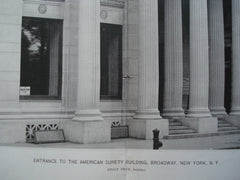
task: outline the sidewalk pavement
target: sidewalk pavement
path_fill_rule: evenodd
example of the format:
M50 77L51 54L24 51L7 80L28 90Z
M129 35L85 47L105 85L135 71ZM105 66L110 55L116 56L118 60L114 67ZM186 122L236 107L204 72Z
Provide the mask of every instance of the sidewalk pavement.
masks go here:
M161 149L180 149L184 150L211 149L240 149L240 134L236 134L232 135L213 136L209 137L200 137L180 139L163 139L159 140L163 143L163 147L159 148ZM36 144L26 143L4 144L0 144L0 146L7 146L30 147L34 147L39 148L37 147L62 148L77 148L82 149L80 148L89 149L125 149L123 148L132 149L152 149L153 147L153 141L151 140L142 140L130 138L126 138L124 139L117 139L113 140L109 143L89 144L79 144L67 142L63 143L56 143Z

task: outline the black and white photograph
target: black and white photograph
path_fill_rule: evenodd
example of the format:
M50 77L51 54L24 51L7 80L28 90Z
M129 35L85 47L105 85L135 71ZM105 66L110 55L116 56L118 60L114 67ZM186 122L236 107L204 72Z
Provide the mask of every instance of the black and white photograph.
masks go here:
M97 179L134 180L156 179L173 180L177 179L190 180L240 180L240 174L240 96L240 0L0 0L0 180L93 180Z

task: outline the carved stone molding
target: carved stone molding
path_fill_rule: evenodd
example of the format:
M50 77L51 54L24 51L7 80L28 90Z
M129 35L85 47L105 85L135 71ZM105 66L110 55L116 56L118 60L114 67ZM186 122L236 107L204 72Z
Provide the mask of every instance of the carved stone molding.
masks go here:
M121 8L124 8L125 0L101 0L101 5L109 6Z
M38 8L39 13L41 14L45 14L47 11L47 6L44 4L40 4Z
M101 19L106 19L108 16L108 11L104 10L101 10L100 15Z

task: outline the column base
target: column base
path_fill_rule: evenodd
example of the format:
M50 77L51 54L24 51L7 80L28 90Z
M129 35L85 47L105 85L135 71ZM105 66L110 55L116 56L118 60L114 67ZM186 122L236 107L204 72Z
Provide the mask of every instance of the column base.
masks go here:
M75 121L71 120L70 122L66 122L62 124L61 125L64 130L64 134L67 141L77 143L89 144L92 143L101 143L110 142L111 138L111 124L107 122L103 121Z
M163 109L163 113L161 114L163 117L168 119L169 118L173 119L174 118L184 117L185 116L184 112L182 108L170 108L168 109Z
M224 107L217 107L213 108L210 108L210 111L213 116L218 117L222 117L226 115L227 115L226 111Z
M141 139L151 139L153 138L153 134L152 130L156 129L156 127L159 131L160 129L159 138L161 138L169 133L169 123L167 119L160 119L161 118L152 120L146 119L133 119L129 121L129 133L130 137Z
M92 109L90 110L80 110L76 111L74 116L73 119L75 121L101 121L104 119L101 116L101 112L97 109Z
M188 110L188 114L187 112L186 117L191 118L207 118L212 117L208 108L191 108Z
M218 131L218 121L217 117L196 117L192 118L184 118L179 120L185 125L190 127L191 128L195 130L199 133L214 133Z
M233 107L232 106L231 111L229 115L234 116L240 116L240 107Z
M229 116L226 116L226 120L236 126L240 127L240 115L234 116L230 114Z
M136 114L134 115L134 119L153 119L151 120L156 119L161 119L160 113L158 109L146 109L144 110L136 111Z

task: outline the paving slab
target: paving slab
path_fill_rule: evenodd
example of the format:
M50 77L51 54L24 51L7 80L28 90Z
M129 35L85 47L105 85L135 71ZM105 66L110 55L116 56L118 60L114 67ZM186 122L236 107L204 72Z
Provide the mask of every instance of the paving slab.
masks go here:
M240 134L235 134L231 135L214 136L208 137L200 137L180 139L163 139L159 140L163 143L163 147L159 149L170 149L195 150L200 149L198 150L205 149L240 149ZM26 143L4 144L0 144L0 146L11 146L30 147L34 147L39 148L37 147L62 148L82 148L87 149L85 148L96 149L100 148L109 149L125 149L123 148L132 149L151 149L153 148L153 144L152 140L143 140L128 138L124 138L126 139L117 139L113 140L109 143L89 144L79 144L67 142L61 143L56 143L36 144Z

